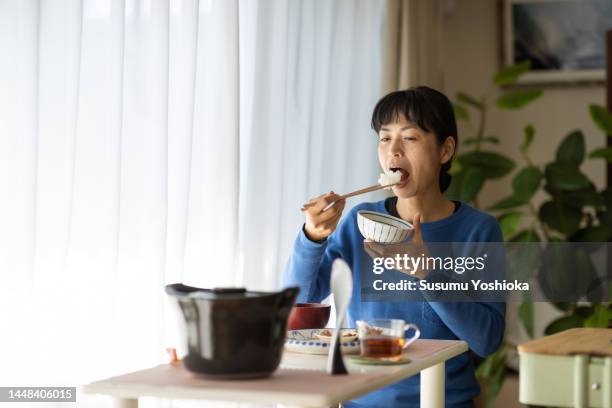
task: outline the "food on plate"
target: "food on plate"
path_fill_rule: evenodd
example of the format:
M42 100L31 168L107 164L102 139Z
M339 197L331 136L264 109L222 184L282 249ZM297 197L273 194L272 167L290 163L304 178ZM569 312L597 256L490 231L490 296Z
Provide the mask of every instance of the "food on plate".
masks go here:
M379 184L384 186L388 186L387 189L390 189L392 185L393 185L400 182L402 177L402 173L401 172L396 170L391 172L391 170L384 173L381 173L379 178L378 181Z
M357 340L358 335L357 331L353 329L342 329L340 332L340 338L341 342L348 342ZM318 339L325 341L331 341L333 334L333 329L323 329L313 335Z

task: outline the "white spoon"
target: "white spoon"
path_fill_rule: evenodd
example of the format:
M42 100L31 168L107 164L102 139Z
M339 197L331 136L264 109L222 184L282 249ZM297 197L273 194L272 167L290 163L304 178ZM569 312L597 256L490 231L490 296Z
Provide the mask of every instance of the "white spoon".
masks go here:
M350 268L344 260L338 258L333 262L332 267L330 283L331 291L333 295L336 308L336 324L332 335L327 365L327 373L332 375L341 374L348 374L343 362L340 346L340 342L339 338L340 330L343 326L343 322L352 294L352 273Z

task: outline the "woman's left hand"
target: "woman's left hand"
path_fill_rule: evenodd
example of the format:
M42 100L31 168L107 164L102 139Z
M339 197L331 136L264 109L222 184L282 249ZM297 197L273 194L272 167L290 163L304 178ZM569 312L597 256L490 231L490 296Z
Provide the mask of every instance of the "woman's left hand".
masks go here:
M391 258L395 259L398 254L402 260L406 254L409 257L428 257L428 251L423 239L420 222L422 217L418 212L413 219L413 225L414 229L413 236L410 242L406 242L390 244L385 244L379 243L369 240L364 240L364 250L373 258ZM421 279L425 278L430 271L420 268L416 270L400 268L395 269Z

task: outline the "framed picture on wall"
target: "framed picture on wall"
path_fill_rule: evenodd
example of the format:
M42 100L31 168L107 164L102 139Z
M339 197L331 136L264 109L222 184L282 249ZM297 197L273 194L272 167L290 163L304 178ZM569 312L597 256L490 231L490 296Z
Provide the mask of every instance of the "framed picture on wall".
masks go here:
M612 0L504 0L504 62L506 66L525 60L531 60L531 70L520 78L521 83L548 83L594 81L604 81L606 61L605 42L605 32L612 28Z

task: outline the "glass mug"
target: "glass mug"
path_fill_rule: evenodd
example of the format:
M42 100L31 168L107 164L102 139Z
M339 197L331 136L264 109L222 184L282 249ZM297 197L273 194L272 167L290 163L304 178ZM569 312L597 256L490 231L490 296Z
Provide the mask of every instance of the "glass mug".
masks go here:
M368 357L393 357L398 356L412 343L420 337L420 329L415 324L406 324L404 320L398 319L373 319L364 321L360 320L357 321L358 332L360 343L361 356ZM405 337L406 331L414 329L414 335L411 337Z

